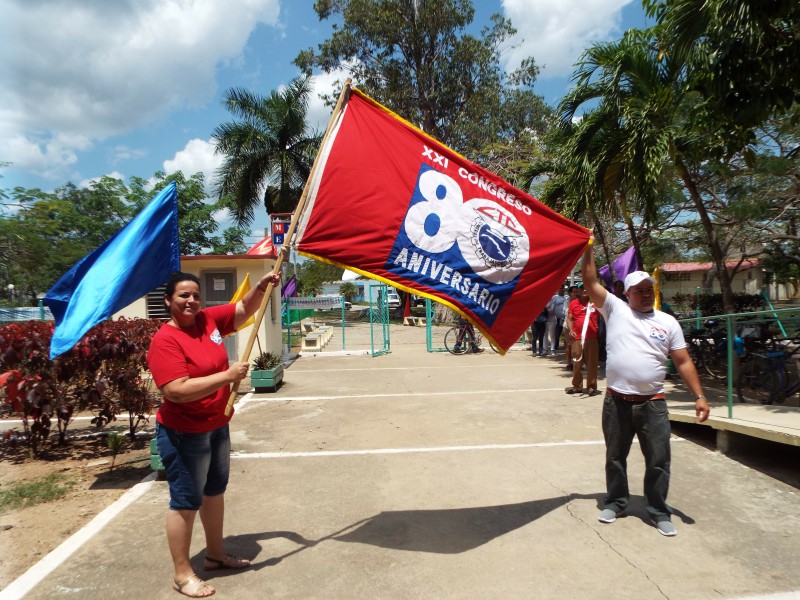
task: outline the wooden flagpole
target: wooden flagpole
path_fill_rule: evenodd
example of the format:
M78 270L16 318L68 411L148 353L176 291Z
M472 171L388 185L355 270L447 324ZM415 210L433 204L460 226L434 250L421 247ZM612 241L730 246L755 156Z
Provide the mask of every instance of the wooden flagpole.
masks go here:
M310 184L317 170L321 151L324 147L333 125L350 93L351 85L351 79L348 78L338 100L328 124L310 173L300 199L293 215L281 249L273 270L274 273L280 273L285 257L289 252L291 243L299 218L303 214L308 197ZM255 321L249 338L241 357L241 362L248 361L274 287L272 283L269 283L259 308L256 314ZM240 384L240 380L233 384L229 398L224 413L226 417L230 415Z

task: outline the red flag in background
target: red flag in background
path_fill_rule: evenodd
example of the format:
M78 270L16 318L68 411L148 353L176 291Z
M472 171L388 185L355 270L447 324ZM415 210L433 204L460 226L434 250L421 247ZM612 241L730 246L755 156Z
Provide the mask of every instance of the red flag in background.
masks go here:
M246 252L246 255L254 255L276 257L276 253L271 236L267 236L256 244Z
M355 88L330 128L308 187L308 205L300 219L296 247L301 254L331 262L367 276L444 303L466 316L500 347L506 350L518 340L570 272L588 243L589 231L555 212L528 195L431 138Z

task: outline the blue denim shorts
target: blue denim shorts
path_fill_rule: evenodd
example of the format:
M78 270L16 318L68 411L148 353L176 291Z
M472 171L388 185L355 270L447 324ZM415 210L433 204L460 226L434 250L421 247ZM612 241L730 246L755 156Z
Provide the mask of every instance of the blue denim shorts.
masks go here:
M202 502L202 497L219 495L225 493L229 477L230 457L230 437L228 424L206 433L184 433L156 423L156 435L158 451L165 470L170 492L170 510L198 510Z

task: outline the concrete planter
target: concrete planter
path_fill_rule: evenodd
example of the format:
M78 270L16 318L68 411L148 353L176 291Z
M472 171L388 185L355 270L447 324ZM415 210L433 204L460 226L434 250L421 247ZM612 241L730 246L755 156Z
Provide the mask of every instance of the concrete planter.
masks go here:
M276 391L278 386L283 378L283 365L267 370L257 370L251 371L250 376L251 383L256 392L272 392Z
M150 439L150 464L152 469L157 472L158 479L164 480L165 476L165 472L163 464L157 448L157 443L156 439Z

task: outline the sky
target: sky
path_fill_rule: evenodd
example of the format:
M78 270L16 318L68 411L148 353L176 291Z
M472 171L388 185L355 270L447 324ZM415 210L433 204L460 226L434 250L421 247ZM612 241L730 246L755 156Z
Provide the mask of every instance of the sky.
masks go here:
M292 62L301 49L315 48L332 34L331 20L319 21L310 0L0 0L0 164L0 187L9 190L17 186L51 191L69 182L81 187L106 174L126 180L132 176L150 179L156 171L205 174L209 191L222 158L215 154L211 134L215 127L234 118L221 104L226 90L239 86L266 96L300 74ZM511 71L527 56L533 56L542 71L533 89L554 106L569 88L569 78L582 51L595 42L618 39L625 29L649 25L638 0L474 0L476 12L473 30L476 34L494 12L503 14L519 32L503 54L504 69ZM309 120L323 131L332 111L314 93ZM329 94L336 76L321 74L314 76L315 92ZM254 231L264 230L268 218L263 212L251 223ZM216 218L223 223L229 216L220 213Z

